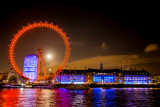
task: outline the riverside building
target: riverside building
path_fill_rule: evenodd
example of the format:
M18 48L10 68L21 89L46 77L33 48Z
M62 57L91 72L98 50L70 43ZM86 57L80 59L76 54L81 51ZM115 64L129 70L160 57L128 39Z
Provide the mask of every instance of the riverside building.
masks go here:
M140 70L135 70L129 69L131 70L114 69L103 69L103 66L101 62L101 66L100 69L94 69L76 70L66 70L64 69L56 78L56 82L59 84L140 84L148 84L152 82L151 76L148 71L144 70L146 69Z

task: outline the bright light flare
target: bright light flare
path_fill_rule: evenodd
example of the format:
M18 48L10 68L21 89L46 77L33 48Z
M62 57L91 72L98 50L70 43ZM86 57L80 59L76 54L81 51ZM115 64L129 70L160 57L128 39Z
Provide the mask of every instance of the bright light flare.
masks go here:
M51 54L47 54L47 58L50 59L52 59L52 55Z

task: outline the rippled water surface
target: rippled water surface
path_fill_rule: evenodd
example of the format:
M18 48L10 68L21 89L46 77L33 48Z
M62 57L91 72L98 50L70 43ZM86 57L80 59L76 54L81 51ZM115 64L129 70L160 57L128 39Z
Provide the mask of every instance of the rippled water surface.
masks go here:
M69 90L64 88L54 89L33 89L22 88L18 89L0 89L0 107L13 107L18 106L23 107L70 107L74 106L79 107L92 107L90 106L99 107L104 107L109 106L114 107L119 106L117 107L124 106L145 106L143 107L149 106L160 107L160 88L112 88L108 89L98 88L94 88L87 90Z

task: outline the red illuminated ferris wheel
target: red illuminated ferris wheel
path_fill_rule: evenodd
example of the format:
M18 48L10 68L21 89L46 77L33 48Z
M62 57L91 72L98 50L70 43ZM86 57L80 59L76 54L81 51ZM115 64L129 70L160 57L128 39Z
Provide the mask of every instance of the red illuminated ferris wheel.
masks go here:
M28 24L28 25L24 27L16 33L11 41L10 45L9 46L9 60L12 67L15 71L17 73L22 77L29 79L27 78L28 77L31 77L31 75L28 75L26 73L24 77L23 73L24 72L20 69L16 63L14 56L14 49L17 42L20 37L26 32L31 29L38 28L38 27L42 27L51 29L55 31L60 35L64 42L66 50L65 48L65 56L62 62L58 68L57 70L56 68L56 70L52 72L52 74L57 75L62 71L64 67L66 67L67 62L69 61L71 47L70 49L70 43L68 39L70 39L65 35L67 34L63 32L62 29L58 28L57 24L56 26L51 23L50 25L48 22L41 22L37 23L35 22L32 24ZM45 75L44 77L42 76L37 78L40 79L44 79L49 77L49 75ZM28 76L26 77L26 75Z

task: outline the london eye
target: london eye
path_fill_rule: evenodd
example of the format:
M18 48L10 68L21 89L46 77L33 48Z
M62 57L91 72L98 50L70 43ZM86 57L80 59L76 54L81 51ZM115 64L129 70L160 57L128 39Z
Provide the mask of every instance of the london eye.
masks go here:
M59 34L60 35L64 42L65 48L65 55L63 60L59 67L50 74L53 74L55 76L59 74L61 71L62 73L64 66L65 68L69 60L70 54L70 49L71 51L69 39L66 35L67 34L63 32L62 29L58 28L58 26L57 25L53 25L53 23L43 22L34 22L33 24L29 24L21 29L16 33L11 41L10 45L9 46L9 58L8 56L10 64L17 74L18 74L22 77L28 79L30 79L27 77L31 77L33 78L33 76L32 75L24 74L23 72L17 64L15 58L14 53L16 44L18 40L23 34L29 30L36 28L42 27L43 28L47 28L53 30ZM49 74L47 75L45 74L44 76L34 77L34 78L41 79L45 79L49 77L50 76Z

